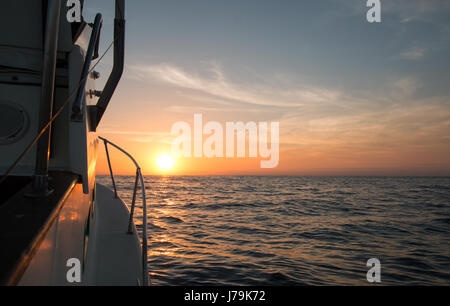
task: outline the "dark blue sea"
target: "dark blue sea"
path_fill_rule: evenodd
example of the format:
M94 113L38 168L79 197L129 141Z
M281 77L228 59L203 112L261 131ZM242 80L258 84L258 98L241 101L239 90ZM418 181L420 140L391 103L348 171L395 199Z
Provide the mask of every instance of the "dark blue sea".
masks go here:
M369 285L365 275L369 269L366 265L368 258L378 258L381 264L381 285L450 285L450 177L344 177L244 176L147 176L145 180L148 208L149 250L148 263L152 285ZM131 201L134 176L116 176L119 194L128 205ZM138 200L137 229L142 232L142 202ZM99 182L111 187L110 176L98 176Z

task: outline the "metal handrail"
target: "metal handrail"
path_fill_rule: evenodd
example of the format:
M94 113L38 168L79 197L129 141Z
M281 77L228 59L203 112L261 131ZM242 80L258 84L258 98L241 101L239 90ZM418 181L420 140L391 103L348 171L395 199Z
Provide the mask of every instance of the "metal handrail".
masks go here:
M143 222L142 245L142 250L143 280L144 284L147 285L149 280L148 279L147 254L147 213L146 204L145 187L141 169L135 159L126 151L115 144L104 138L99 136L98 138L104 142L107 158L109 168L113 186L116 199L117 197L117 191L113 173L108 150L108 144L114 147L123 153L130 158L136 167L136 177L134 187L132 202L130 211L130 215L127 232L129 234L133 233L132 226L138 184L140 180L141 185L141 189L143 206Z
M81 81L82 83L78 90L77 97L73 104L72 109L72 113L71 117L72 121L76 121L83 122L83 102L86 95L85 86L86 88L87 77L90 71L91 62L93 58L96 44L97 44L101 26L103 21L102 16L99 12L96 16L91 34L90 39L82 72L81 77Z
M43 51L42 74L41 91L39 109L39 129L43 128L48 120L52 117L55 97L55 79L57 56L61 5L61 1L48 1L47 8L47 13L45 35L45 39ZM52 132L50 127L44 134L42 138L38 141L36 151L35 170L33 178L32 191L26 195L34 197L45 197L52 193L48 185L49 152L51 148L50 144L51 142Z
M120 80L124 70L125 44L125 0L115 0L114 38L116 37L114 45L113 66L109 77L97 102L93 109L95 112L95 118L93 123L92 121L92 127L94 131L96 129L103 115Z

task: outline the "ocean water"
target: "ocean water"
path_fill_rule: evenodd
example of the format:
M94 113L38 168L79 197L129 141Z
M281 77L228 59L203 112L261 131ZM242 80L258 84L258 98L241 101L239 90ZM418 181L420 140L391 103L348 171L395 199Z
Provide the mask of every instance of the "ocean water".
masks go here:
M258 176L149 176L145 178L148 209L149 270L152 285L367 285L366 273L370 269L366 265L368 258L378 258L381 263L381 285L450 285L450 177L304 177L282 176L278 177ZM119 194L128 205L131 201L134 176L116 176ZM137 229L142 232L142 208L140 197L137 206ZM111 187L110 176L99 176L97 181Z

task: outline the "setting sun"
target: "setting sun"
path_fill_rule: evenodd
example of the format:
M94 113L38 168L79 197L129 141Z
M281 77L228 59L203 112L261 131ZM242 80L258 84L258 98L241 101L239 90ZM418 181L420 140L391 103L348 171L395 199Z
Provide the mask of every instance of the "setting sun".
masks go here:
M175 164L175 159L171 156L168 154L161 154L157 156L155 161L157 166L159 170L164 171L168 171L173 169Z

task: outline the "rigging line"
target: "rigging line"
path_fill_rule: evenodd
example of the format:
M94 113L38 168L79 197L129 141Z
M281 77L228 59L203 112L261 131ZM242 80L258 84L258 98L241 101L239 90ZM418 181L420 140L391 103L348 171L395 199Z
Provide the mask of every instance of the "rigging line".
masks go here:
M0 185L3 183L23 158L33 147L41 137L51 125L54 120L59 116L62 111L69 103L74 94L77 92L82 83L90 74L93 70L100 62L111 48L115 42L122 33L118 33L118 34L110 44L106 50L102 55L96 62L88 72L86 76L80 79L80 81L74 89L67 98L63 104L58 110L51 118L49 121L26 148L22 153L8 169L5 173L0 180Z

